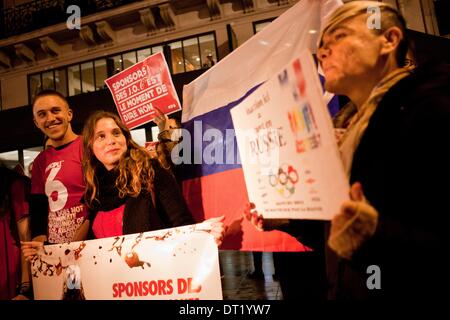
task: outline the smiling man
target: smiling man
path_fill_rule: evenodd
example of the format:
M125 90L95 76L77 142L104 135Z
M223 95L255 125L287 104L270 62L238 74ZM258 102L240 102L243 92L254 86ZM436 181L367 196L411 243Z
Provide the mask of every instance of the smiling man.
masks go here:
M32 188L30 200L31 226L34 240L52 243L59 243L82 240L86 237L87 228L83 228L87 212L85 206L80 203L85 187L82 170L82 142L80 137L72 131L71 122L73 114L64 96L54 90L44 90L37 95L33 103L33 115L36 126L47 136L50 147L40 153L33 163L32 182Z

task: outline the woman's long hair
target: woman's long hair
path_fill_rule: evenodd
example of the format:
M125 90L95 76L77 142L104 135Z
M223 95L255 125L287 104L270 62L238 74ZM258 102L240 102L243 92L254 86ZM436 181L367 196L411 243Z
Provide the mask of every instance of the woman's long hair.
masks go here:
M149 153L143 148L133 141L129 130L117 115L106 111L97 111L89 117L83 129L83 164L86 186L84 198L88 207L92 207L97 198L98 188L98 180L96 176L97 170L103 165L96 157L93 152L93 146L96 123L101 119L106 118L112 118L125 136L127 146L127 150L120 159L116 169L119 173L116 183L121 199L127 196L136 197L143 191L152 192L154 174L154 170L151 164Z
M0 217L4 216L8 211L12 209L11 196L11 186L14 180L18 179L20 176L18 173L8 168L1 163L0 164Z

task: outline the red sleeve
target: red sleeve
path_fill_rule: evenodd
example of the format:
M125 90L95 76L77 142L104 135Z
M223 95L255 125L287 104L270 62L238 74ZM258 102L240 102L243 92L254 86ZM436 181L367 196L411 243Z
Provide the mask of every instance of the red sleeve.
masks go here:
M11 187L11 195L12 205L13 211L15 215L15 220L18 221L25 217L29 215L29 209L28 198L29 188L25 179L18 179L14 181Z
M45 187L44 174L42 166L43 159L43 155L41 152L36 158L33 163L32 171L31 188L31 193L34 194L44 194L45 196Z

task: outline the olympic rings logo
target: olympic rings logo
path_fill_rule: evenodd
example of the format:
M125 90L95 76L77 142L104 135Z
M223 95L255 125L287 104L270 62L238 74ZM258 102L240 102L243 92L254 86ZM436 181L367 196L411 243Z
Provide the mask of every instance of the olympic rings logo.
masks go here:
M297 170L291 165L286 164L282 164L279 168L277 174L273 173L269 174L269 184L273 187L283 196L287 198L294 194L295 190L295 185L299 180L299 176Z

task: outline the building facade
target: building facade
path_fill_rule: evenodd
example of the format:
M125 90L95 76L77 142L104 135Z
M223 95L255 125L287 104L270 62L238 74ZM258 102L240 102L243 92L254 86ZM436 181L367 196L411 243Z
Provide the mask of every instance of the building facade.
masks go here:
M26 166L40 149L43 137L33 125L30 104L35 94L43 89L55 89L66 95L75 114L73 127L79 133L88 114L94 109L114 110L113 101L104 84L106 78L156 52L163 52L173 75L173 80L181 100L183 86L211 67L299 0L154 0L140 1L125 0L69 1L65 0L13 1L1 1L0 32L0 158L11 164L19 162ZM448 22L440 22L438 13L445 9L444 0L385 0L400 9L407 19L410 29L433 35L445 35L450 33ZM151 128L153 124L147 124L141 128L146 141L152 139Z

